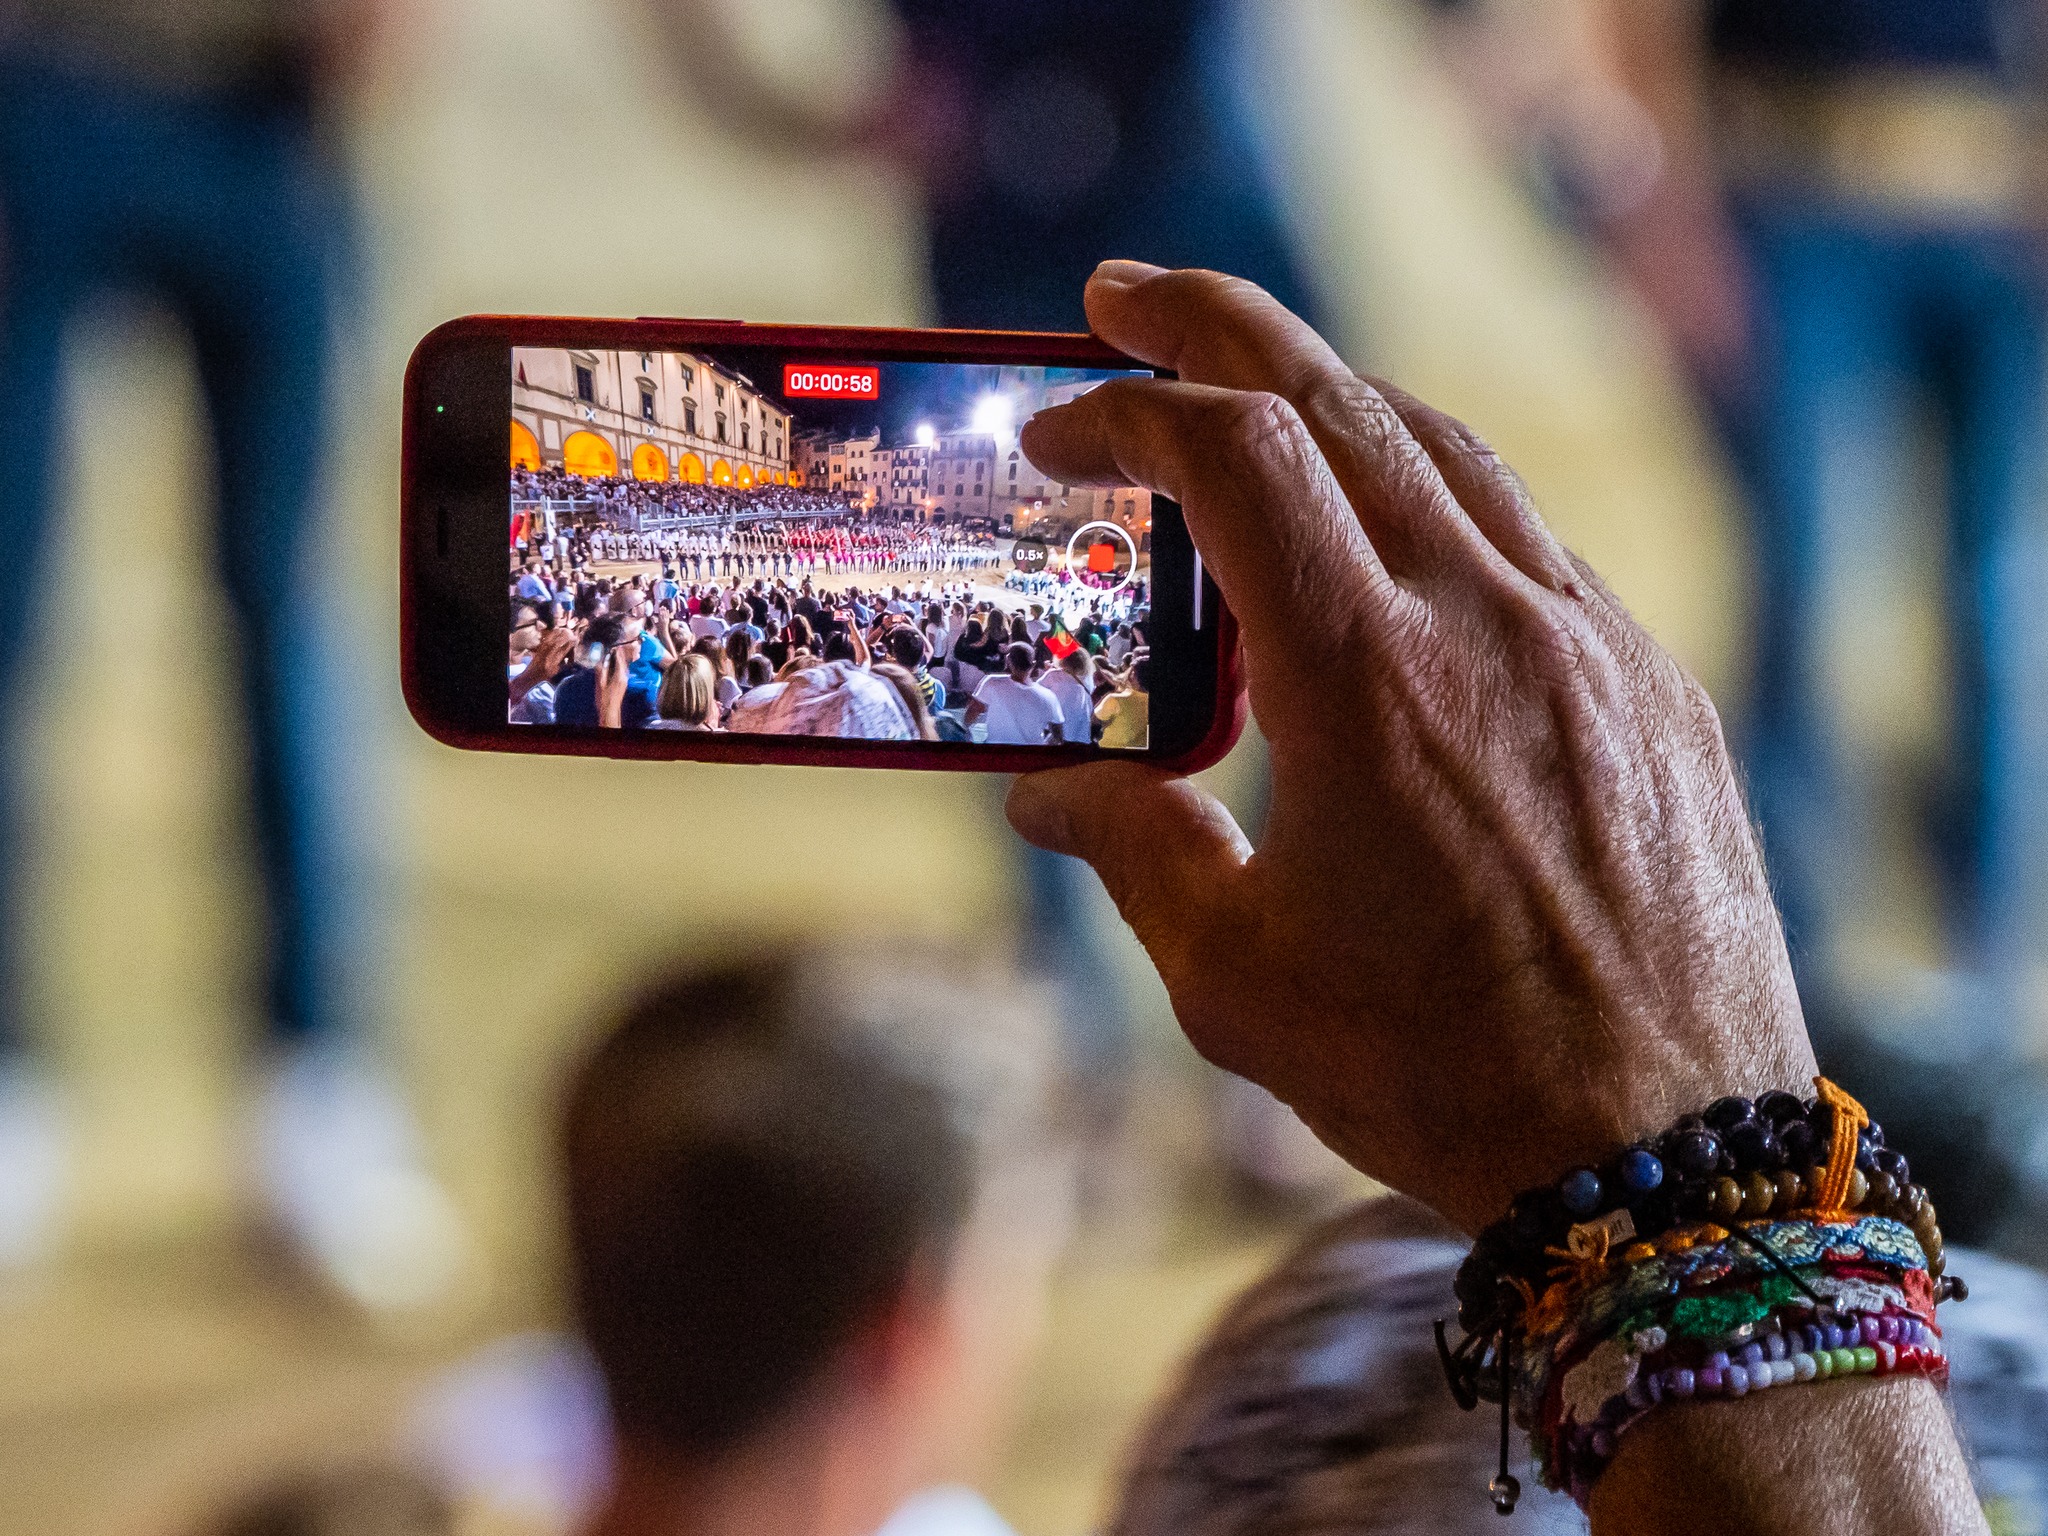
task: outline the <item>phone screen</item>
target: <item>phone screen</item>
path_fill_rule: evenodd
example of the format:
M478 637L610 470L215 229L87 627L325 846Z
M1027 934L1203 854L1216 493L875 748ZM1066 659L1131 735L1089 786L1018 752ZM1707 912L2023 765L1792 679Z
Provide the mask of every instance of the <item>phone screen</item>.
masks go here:
M1152 746L1154 515L1148 492L1059 484L1021 455L1018 430L1035 413L1137 370L880 359L868 362L754 347L656 351L514 346L510 353L510 469L506 510L510 613L505 720L526 732L679 731L1018 747L1077 746L1141 753Z

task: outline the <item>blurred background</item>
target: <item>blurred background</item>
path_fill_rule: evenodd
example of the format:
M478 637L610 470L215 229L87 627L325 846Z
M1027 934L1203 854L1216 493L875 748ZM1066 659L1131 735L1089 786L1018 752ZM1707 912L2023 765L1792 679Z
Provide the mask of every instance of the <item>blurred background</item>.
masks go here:
M155 8L95 0L0 4L0 232L13 628L6 682L8 996L0 1023L0 1531L186 1532L250 1489L354 1458L421 1464L453 1490L465 1530L568 1531L603 1482L603 1427L564 1319L551 1130L559 1084L606 1009L651 966L777 933L889 932L1019 958L1054 981L1078 1102L1073 1219L1039 1293L1012 1299L1024 1358L994 1448L960 1473L1021 1536L1089 1531L1140 1410L1217 1307L1319 1213L1367 1191L1269 1100L1218 1078L1181 1044L1157 983L1090 876L1028 857L999 817L1001 785L958 777L461 756L411 726L397 688L395 538L400 376L413 343L442 319L478 311L1079 328L1081 279L1109 255L1242 271L1310 314L1350 361L1459 414L1521 470L1549 518L1719 700L1760 812L1824 1061L1859 1088L1933 1189L1952 1235L2038 1258L2048 751L2042 364L2032 8L2018 3L1293 0L460 0ZM1262 794L1256 734L1208 777L1251 826Z

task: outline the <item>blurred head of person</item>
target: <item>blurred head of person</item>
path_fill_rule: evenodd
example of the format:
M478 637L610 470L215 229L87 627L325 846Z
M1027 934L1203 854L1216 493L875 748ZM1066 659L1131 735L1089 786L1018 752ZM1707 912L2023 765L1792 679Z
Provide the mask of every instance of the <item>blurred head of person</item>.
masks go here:
M732 662L726 647L720 640L705 637L697 640L690 646L690 653L701 656L712 665L714 673L727 676L732 675Z
M929 656L929 645L924 636L908 624L896 627L888 636L887 649L895 664L914 675L926 667Z
M913 1491L973 1476L997 1440L1042 1300L1044 1276L1065 1232L1065 1165L1055 1143L1048 1014L1014 976L873 944L769 950L679 976L644 993L607 1034L574 1083L563 1127L574 1294L585 1335L603 1374L619 1447L615 1490L594 1536L720 1529L868 1536Z
M1061 669L1076 680L1085 688L1092 688L1095 669L1093 659L1087 649L1077 648L1062 658L1059 663Z
M775 671L773 663L767 655L757 653L750 656L747 662L744 684L748 689L764 686L774 681Z
M1456 1305L1450 1289L1466 1248L1460 1234L1418 1204L1388 1196L1356 1207L1313 1230L1292 1253L1237 1298L1195 1350L1139 1436L1117 1494L1107 1536L1426 1536L1477 1536L1503 1527L1484 1489L1496 1466L1498 1414L1461 1411L1446 1391L1432 1341L1431 1321ZM1586 1520L1569 1498L1526 1479L1515 1517L1534 1536L1584 1536Z
M602 663L608 651L628 643L626 627L620 619L612 616L593 618L585 629L576 650L577 665L594 669Z
M194 1536L454 1536L459 1524L452 1500L427 1477L401 1466L367 1465L306 1472L278 1480L197 1527Z
M873 675L890 686L900 698L913 723L915 733L920 740L937 740L937 730L924 694L912 672L893 662L880 662L871 667Z
M517 662L529 656L538 643L542 627L533 606L522 602L516 602L511 605L509 620L508 653L510 661Z
M1002 654L1006 670L1011 677L1019 682L1028 680L1034 664L1034 650L1029 642L1013 642L1006 647Z
M676 660L663 675L657 698L657 712L662 720L671 721L691 729L716 729L718 716L716 668L706 656L693 649Z
M733 628L725 637L724 646L729 668L733 675L744 677L754 652L754 642L752 634L744 628Z

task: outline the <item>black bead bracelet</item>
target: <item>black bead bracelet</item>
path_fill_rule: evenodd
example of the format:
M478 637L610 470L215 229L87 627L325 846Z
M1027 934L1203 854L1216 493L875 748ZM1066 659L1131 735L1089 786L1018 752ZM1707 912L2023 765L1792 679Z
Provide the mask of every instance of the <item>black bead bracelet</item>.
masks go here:
M1604 1223L1614 1229L1623 1211L1633 1241L1650 1241L1685 1223L1749 1221L1810 1206L1820 1183L1834 1129L1835 1108L1822 1101L1776 1090L1755 1099L1727 1096L1682 1119L1660 1136L1625 1148L1600 1166L1574 1168L1554 1183L1516 1196L1505 1217L1483 1231L1455 1277L1459 1324L1467 1335L1488 1334L1514 1321L1530 1296L1543 1292L1575 1226ZM1858 1132L1855 1165L1842 1200L1845 1207L1890 1217L1912 1227L1937 1280L1945 1267L1935 1210L1924 1189L1912 1183L1906 1157L1884 1145L1882 1129L1873 1122Z

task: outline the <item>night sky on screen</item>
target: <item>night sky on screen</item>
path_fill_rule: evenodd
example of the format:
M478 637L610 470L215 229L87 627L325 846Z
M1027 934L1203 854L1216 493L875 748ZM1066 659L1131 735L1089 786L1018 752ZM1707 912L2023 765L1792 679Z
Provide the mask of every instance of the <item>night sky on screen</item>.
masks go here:
M995 365L880 362L880 395L878 400L785 399L781 391L786 363L840 365L866 362L858 358L773 349L717 348L702 353L747 377L770 402L791 412L799 434L821 429L839 438L881 428L883 446L893 447L912 442L919 423L930 423L938 434L967 430L977 401L996 386L1000 371ZM1044 371L1050 384L1110 375L1098 370L1051 368Z

